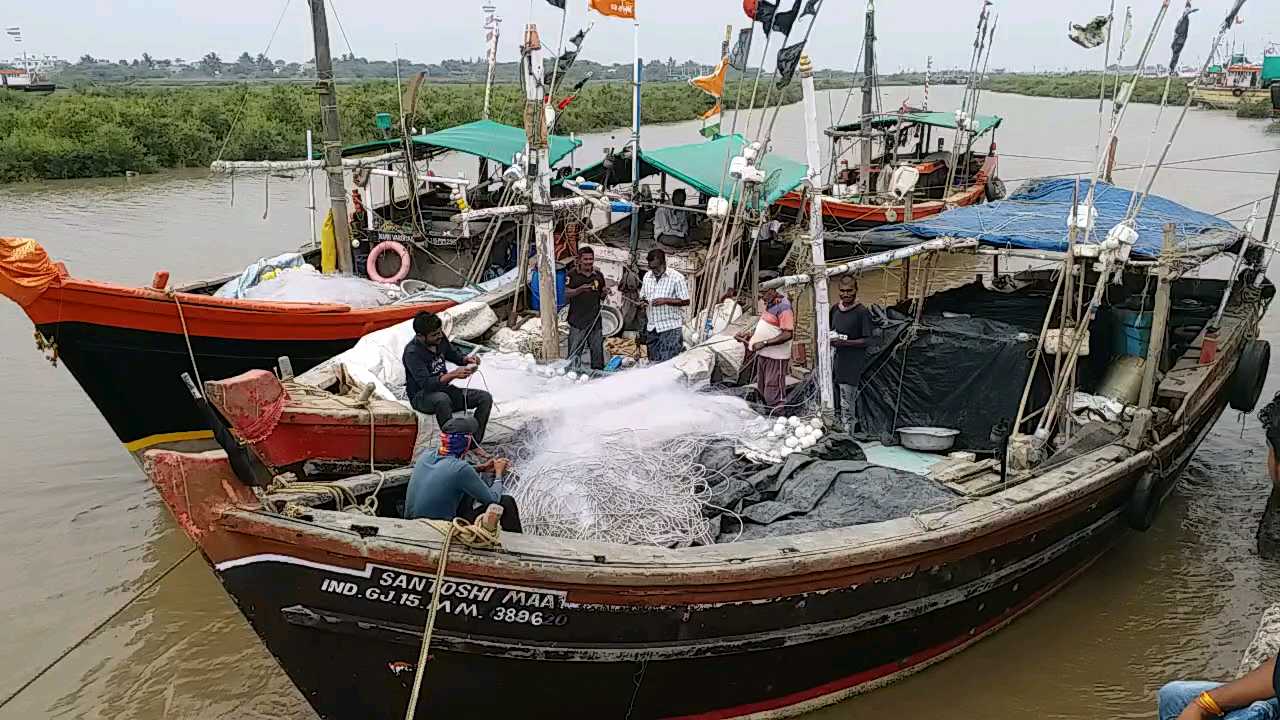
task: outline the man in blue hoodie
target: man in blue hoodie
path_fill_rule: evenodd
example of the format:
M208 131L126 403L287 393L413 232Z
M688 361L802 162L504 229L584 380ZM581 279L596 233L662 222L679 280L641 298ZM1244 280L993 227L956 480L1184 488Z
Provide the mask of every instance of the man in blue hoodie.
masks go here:
M459 517L473 522L491 504L501 505L504 511L501 522L502 529L511 532L521 532L519 514L514 499L505 494L503 479L508 466L505 459L493 459L477 467L471 465L463 458L473 446L477 423L469 417L461 416L450 419L441 431L439 449L423 453L413 469L407 491L405 506L405 519L451 520ZM480 475L482 471L496 474L490 486Z

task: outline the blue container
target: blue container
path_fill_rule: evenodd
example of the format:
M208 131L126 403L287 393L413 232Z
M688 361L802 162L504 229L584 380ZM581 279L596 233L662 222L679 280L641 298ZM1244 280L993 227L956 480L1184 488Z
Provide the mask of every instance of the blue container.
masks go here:
M1147 355L1151 339L1153 316L1153 311L1141 311L1116 308L1111 311L1114 322L1113 341L1116 354L1127 356L1143 357Z
M557 310L564 307L567 301L565 296L567 271L566 269L559 269L556 274L556 300ZM531 274L530 286L531 302L531 309L535 311L540 311L539 272L535 269Z

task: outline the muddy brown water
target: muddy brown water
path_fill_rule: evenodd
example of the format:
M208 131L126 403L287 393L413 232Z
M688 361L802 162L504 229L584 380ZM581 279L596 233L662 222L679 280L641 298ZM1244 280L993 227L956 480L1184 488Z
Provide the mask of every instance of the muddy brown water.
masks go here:
M1280 568L1257 558L1252 541L1267 489L1262 435L1256 419L1228 411L1205 441L1151 532L1130 535L1075 582L993 637L903 682L812 714L813 718L926 717L1154 718L1154 690L1168 678L1224 676L1232 672L1265 604L1280 599ZM93 628L190 549L149 485L64 368L52 368L35 349L28 320L12 303L0 302L0 538L0 700ZM1 711L0 718L239 719L315 717L197 556L190 559ZM146 283L156 269L168 269L180 284L236 270L259 256L294 247L308 238L305 181L271 180L266 205L263 180L237 182L233 194L228 180L192 171L122 179L38 183L0 188L0 234L36 237L77 275L135 284ZM1097 103L986 94L982 110L1007 118L998 135L1002 176L1011 181L1040 174L1087 170L1088 164L1012 157L1016 154L1088 159L1093 153ZM1169 170L1157 181L1157 192L1211 213L1269 194L1280 152L1196 163L1225 172ZM1173 160L1280 148L1280 136L1264 134L1262 121L1239 121L1228 113L1193 111L1171 156ZM1153 107L1134 106L1121 138L1120 166L1140 162L1156 113ZM783 109L777 124L778 151L804 158L799 106ZM659 146L696 141L693 124L645 129L646 145ZM604 146L624 143L627 132L587 136L576 163L593 162ZM819 100L821 120L840 115L846 93L833 91ZM920 88L888 88L884 107L920 101ZM957 88L934 88L934 107L951 107L959 101ZM1264 320L1263 338L1280 341L1280 312ZM1273 367L1264 398L1280 389L1279 362ZM1225 215L1242 220L1247 209Z

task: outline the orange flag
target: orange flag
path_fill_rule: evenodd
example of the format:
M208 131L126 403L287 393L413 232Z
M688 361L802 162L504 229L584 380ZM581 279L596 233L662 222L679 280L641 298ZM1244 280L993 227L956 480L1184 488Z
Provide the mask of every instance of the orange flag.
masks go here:
M696 77L689 80L690 85L700 89L712 96L718 99L722 97L724 92L724 88L728 65L727 59L722 59L713 72L709 75Z
M607 16L629 19L635 19L635 0L588 0L588 4L589 8Z

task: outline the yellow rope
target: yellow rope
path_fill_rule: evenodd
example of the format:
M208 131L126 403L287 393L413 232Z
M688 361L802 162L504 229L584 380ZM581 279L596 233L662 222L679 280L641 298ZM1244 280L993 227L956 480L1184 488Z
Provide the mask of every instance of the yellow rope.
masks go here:
M168 288L163 292L172 299L175 303L180 320L184 338L197 385L202 394L204 391L204 387L192 346L183 308L176 292L172 288Z
M405 720L413 720L415 714L435 626L441 589L444 583L444 576L452 541L455 537L467 547L486 549L498 549L502 546L498 530L492 532L477 524L469 523L461 519L451 521L429 520L423 519L423 523L442 533L444 538L434 579L433 590L409 702L406 709Z

